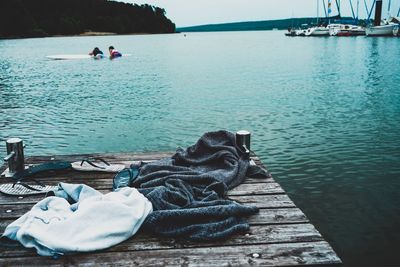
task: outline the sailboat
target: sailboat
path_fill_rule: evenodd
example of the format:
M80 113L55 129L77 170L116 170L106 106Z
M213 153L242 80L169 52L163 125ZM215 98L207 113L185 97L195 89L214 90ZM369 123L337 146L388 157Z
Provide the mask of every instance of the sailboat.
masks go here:
M393 36L394 31L397 25L398 26L400 21L396 18L389 18L388 20L384 20L382 25L381 17L382 7L382 0L377 0L373 3L377 4L375 6L375 13L374 26L370 26L366 28L366 35L369 36ZM389 3L389 10L390 8L390 1Z
M314 26L309 28L304 32L305 36L329 36L329 29L326 27L322 25L319 25L319 0L317 0L317 26ZM328 3L328 8L330 8L331 2L331 0L329 0Z
M310 28L305 31L305 36L329 36L329 29L327 27L323 26L315 26Z
M360 26L348 24L332 24L328 25L329 30L329 34L332 36L356 36L365 35L366 33L365 28L364 28Z
M332 36L354 36L365 35L365 29L364 27L352 24L344 24L338 23L340 24L329 24L328 26L329 30L329 34ZM357 0L357 11L355 15L352 0L349 0L354 22L357 24L359 16L359 0Z

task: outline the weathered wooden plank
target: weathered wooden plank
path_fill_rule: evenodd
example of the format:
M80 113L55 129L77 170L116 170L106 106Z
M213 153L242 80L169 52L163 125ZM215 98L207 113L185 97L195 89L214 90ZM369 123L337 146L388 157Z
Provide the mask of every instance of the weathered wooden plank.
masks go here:
M234 235L221 241L207 242L193 242L183 239L177 239L161 237L157 237L146 233L140 232L130 239L114 247L107 249L107 251L113 251L117 252L126 251L151 250L166 249L189 248L223 246L235 246L242 245L265 244L303 242L308 242L323 241L322 237L312 224L289 224L287 225L253 226L247 233ZM22 256L35 255L33 250L28 251L20 245L19 249L15 248L1 247L0 249L2 257L18 257Z
M58 172L51 171L34 176L33 178L45 184L50 185L56 185L61 182L78 184L82 183L98 189L106 188L111 189L112 185L113 178L116 174L115 173L89 172L79 172L71 170L66 171L56 171ZM260 178L246 178L243 183L244 184L276 183L273 178L258 179ZM0 178L0 184L7 183L12 183L15 181L13 179L5 178Z
M301 223L307 223L309 221L305 214L298 208L281 208L277 209L260 209L258 214L253 215L248 217L248 223L251 225L255 225L278 224Z
M137 153L102 153L86 154L64 155L57 155L35 156L29 156L25 158L25 162L27 165L32 164L38 164L47 162L52 161L68 161L70 162L79 161L86 158L92 158L97 157L102 158L111 163L117 163L125 161L128 165L134 161L142 161L157 160L163 158L172 156L174 152L145 152L141 153L139 152ZM3 164L0 168L1 172L2 172L7 168L7 164Z
M116 173L94 172L83 172L75 171L71 169L66 170L62 170L52 171L43 172L32 177L36 178L44 183L53 184L59 182L65 182L76 183L80 182L84 183L88 180L101 179L107 179L112 180ZM267 178L246 178L242 183L254 183L275 182L271 176ZM127 167L137 161L114 161L111 163L123 164ZM0 178L0 183L8 183L13 181L12 179Z
M257 195L270 194L274 194L285 193L285 192L278 183L259 183L255 184L241 184L228 192L227 194L228 196L247 195Z
M262 183L242 184L233 189L228 192L227 196L254 195L277 194L285 193L278 183L270 183ZM105 193L111 191L112 187L112 179L100 179L77 177L72 180L68 177L58 177L56 178L51 178L51 180L38 179L42 182L48 185L56 185L60 182L66 182L80 184L78 183L83 183ZM2 204L23 203L29 203L36 202L44 197L43 195L35 196L28 196L24 197L10 196L4 194L0 194L0 207Z
M248 217L248 221L250 225L258 225L281 224L306 223L309 221L304 214L300 209L296 208L282 208L280 209L260 209L259 213ZM30 206L21 206L23 209L18 210L14 209L9 213L2 213L3 216L0 219L0 234L3 233L6 226L21 216L25 210L25 208L27 212L30 208ZM7 206L10 208L12 206Z
M66 171L56 171L58 172L51 171L32 177L45 184L50 185L56 185L61 182L67 183L84 184L91 186L91 187L101 189L106 188L111 189L112 185L113 177L117 174L113 173L90 172L86 173L70 170ZM256 178L246 178L243 184L249 184L272 183L276 182L271 178L260 179ZM0 178L0 184L7 183L12 183L15 181L11 179Z
M176 152L169 151L165 152L137 152L133 153L129 152L125 153L101 153L83 154L61 155L30 156L26 157L26 163L39 163L46 162L51 160L70 161L78 161L87 158L91 158L98 157L106 160L111 162L118 161L126 161L149 160L156 160L167 157L170 157ZM250 157L253 161L262 165L262 163L258 157L254 155Z
M274 183L275 181L272 177L264 178L249 178L247 177L243 182L244 184L257 183Z
M254 205L260 208L292 208L296 205L291 201L287 195L262 195L258 196L256 195L254 196L231 196L228 198L243 204L248 205ZM12 218L16 218L23 215L25 213L30 210L32 206L40 200L45 197L42 195L38 195L34 196L28 196L24 198L20 199L20 197L14 197L10 196L9 198L13 198L14 203L5 203L0 205L0 219ZM18 201L22 201L19 204Z
M265 266L284 266L299 265L303 266L329 264L336 266L340 266L341 262L328 243L323 241L318 242L266 244L261 244L244 246L191 248L185 249L154 250L104 253L80 254L76 255L64 256L57 260L47 257L32 257L4 258L0 259L0 266L74 266L78 265L99 266L219 266L256 266L260 265Z
M158 160L162 158L171 157L175 152L144 152L142 153L104 153L86 154L64 155L58 155L36 156L29 156L25 158L25 162L27 165L32 164L38 164L51 161L68 161L70 162L79 161L86 158L91 158L98 157L102 158L111 163L122 163L128 166L135 161L149 161ZM251 158L256 164L265 168L263 164L257 156L251 157ZM7 167L7 164L3 164L0 168L0 173L4 171Z
M277 194L275 195L261 195L239 196L229 196L229 200L230 199L234 200L243 204L254 205L260 208L288 208L295 207L295 205L286 194ZM0 220L5 211L10 209L15 210L17 205L25 205L28 207L24 210L25 212L29 209L37 202L44 198L44 195L27 196L23 197L11 196L7 196L0 193ZM103 193L107 193L109 190L98 190ZM15 213L20 216L23 214Z
M0 220L9 219L15 219L21 216L27 212L32 208L34 204L29 204L17 205L13 204L9 205L5 204L6 205L1 205L0 216Z
M229 196L228 198L239 202L243 204L248 204L257 206L259 208L276 208L295 207L295 205L291 199L285 194L277 194L275 195L268 195L240 196Z
M139 153L99 153L85 154L63 155L57 155L35 156L27 157L26 162L34 164L40 163L47 162L51 160L68 161L72 162L75 161L79 161L86 158L91 158L98 157L110 162L125 161L151 160L155 160L167 157L169 157L174 154L171 152L142 152L144 153L138 152Z

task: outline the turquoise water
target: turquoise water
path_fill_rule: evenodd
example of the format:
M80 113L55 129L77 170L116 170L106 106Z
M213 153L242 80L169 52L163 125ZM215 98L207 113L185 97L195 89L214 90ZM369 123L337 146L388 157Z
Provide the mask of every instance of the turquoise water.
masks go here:
M221 129L235 130L248 128L252 133L252 148L261 158L295 202L308 216L334 248L348 266L388 266L397 261L396 248L400 239L400 74L400 38L287 38L280 32L229 32L225 33L195 33L168 35L113 36L97 37L67 37L12 40L0 40L0 140L13 136L21 137L27 145L25 154L30 155L133 151L167 151L193 144L203 132ZM48 60L44 56L55 54L86 54L97 45L106 52L109 44L132 56L116 60L78 60L60 61ZM5 155L5 148L0 150L0 157Z

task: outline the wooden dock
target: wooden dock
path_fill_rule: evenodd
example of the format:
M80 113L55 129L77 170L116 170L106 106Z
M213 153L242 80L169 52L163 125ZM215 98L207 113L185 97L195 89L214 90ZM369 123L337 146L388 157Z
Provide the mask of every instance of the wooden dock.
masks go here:
M0 246L0 266L58 266L62 265L125 266L276 266L342 266L341 260L303 213L290 199L281 187L273 178L263 179L248 179L228 193L229 198L245 204L257 205L261 212L248 218L251 227L248 233L240 235L234 235L225 240L209 243L192 242L185 240L159 237L139 231L136 235L124 242L108 249L92 253L84 253L61 257L57 259L38 256L34 250L25 248L21 246L11 248ZM83 183L105 193L111 191L113 174L107 173L88 173L66 170L67 171L48 172L38 176L38 180L49 185L56 185L60 182L77 183ZM27 164L36 164L55 160L78 161L89 156L95 156L103 158L112 163L123 163L128 166L132 161L143 160L154 160L172 155L169 153L147 153L139 154L126 153L122 154L109 154L33 157L26 159ZM7 225L31 209L33 205L43 198L43 195L35 196L17 197L0 194L0 226L2 234ZM256 164L263 165L257 157L252 157ZM10 179L0 178L1 183L9 183ZM4 170L6 166L3 166L0 171Z

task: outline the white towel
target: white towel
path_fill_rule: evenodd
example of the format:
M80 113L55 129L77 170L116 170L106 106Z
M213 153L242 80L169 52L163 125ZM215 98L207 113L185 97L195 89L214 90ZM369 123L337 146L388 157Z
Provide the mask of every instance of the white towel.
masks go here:
M28 212L7 227L3 235L9 238L20 242L23 246L36 249L39 255L48 256L54 256L77 252L88 252L107 248L117 244L133 236L138 230L147 216L152 210L152 203L134 188L125 187L105 195L88 186L81 184L75 184L59 183L60 190L55 192L56 196L48 197L39 202ZM71 205L67 200L74 203Z

